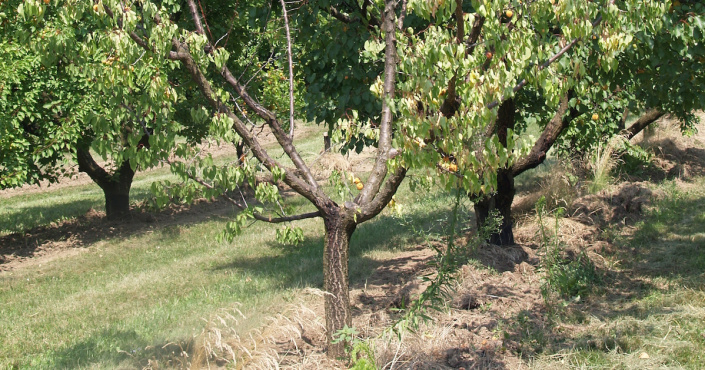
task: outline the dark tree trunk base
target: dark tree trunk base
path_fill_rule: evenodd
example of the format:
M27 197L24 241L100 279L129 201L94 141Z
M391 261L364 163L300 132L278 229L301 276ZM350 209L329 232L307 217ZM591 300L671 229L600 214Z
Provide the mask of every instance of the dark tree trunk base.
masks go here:
M484 227L487 223L492 212L496 210L498 215L502 217L502 221L498 232L490 235L487 242L497 245L506 246L515 244L513 232L513 221L511 213L511 207L515 194L514 179L510 170L500 170L498 173L496 194L484 198L476 202L474 206L476 217L476 222L478 230Z
M118 220L128 218L130 215L130 209L129 186L126 191L114 190L109 190L103 189L105 198L106 218L110 220Z
M129 196L131 186L135 173L128 160L123 161L115 173L109 173L103 168L97 164L91 155L88 147L82 147L77 149L77 161L79 165L79 171L84 172L103 190L105 199L106 217L110 220L124 219L130 215ZM146 134L141 142L146 147L148 147L148 137Z

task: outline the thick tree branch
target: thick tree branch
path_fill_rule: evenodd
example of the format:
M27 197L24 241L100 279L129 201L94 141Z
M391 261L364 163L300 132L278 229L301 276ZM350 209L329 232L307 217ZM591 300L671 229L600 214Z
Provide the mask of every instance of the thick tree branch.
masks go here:
M398 167L395 172L388 177L384 185L372 201L364 205L361 208L357 218L357 223L361 223L374 217L382 211L389 203L406 175L407 169L402 167Z
M623 130L619 133L623 136L628 140L632 138L642 131L651 124L656 121L660 118L666 114L658 109L650 109L637 119L630 127Z
M385 61L381 117L377 156L370 176L367 184L363 189L359 196L360 204L366 204L377 194L387 174L387 162L389 158L389 152L391 148L393 115L389 103L394 97L395 92L397 55L396 48L396 16L395 1L387 0L385 4L383 29L385 33Z
M257 101L250 96L244 86L243 87L226 66L224 66L221 72L227 83L231 85L249 108L255 111L270 127L275 137L286 153L290 158L300 173L304 175L311 189L309 193L317 192L319 196L324 194L319 189L318 183L316 181L310 170L298 153L293 145L292 138L284 132L274 113L260 105ZM202 33L203 29L194 0L187 0L187 2L198 31ZM209 42L207 47L212 48Z
M198 13L198 9L194 1L192 0L188 0L187 3L195 25L196 30L196 34L197 33L201 35L206 36L200 16Z
M106 186L112 181L112 175L110 174L94 160L88 148L78 147L76 153L76 158L78 165L78 170L85 173L97 184L102 188Z
M242 121L233 113L229 107L218 99L210 83L203 74L189 53L186 46L174 38L172 42L178 54L186 56L179 59L184 65L201 92L206 99L213 107L218 112L227 114L233 121L233 127L238 134L250 149L255 157L270 171L277 167L284 170L285 174L283 181L293 189L313 203L319 210L329 208L332 202L325 194L321 194L319 188L313 189L293 172L285 168L272 158L268 154ZM234 79L228 70L225 71ZM291 145L291 141L288 141L288 145Z
M358 19L353 18L349 15L340 11L335 7L331 5L328 9L323 9L329 14L340 21L344 23L349 23L347 24L353 23L358 21Z
M536 167L544 161L547 153L560 135L568 126L572 120L576 118L580 114L574 109L570 108L569 102L573 94L572 90L562 97L558 108L553 117L546 126L535 144L527 156L518 159L511 169L513 176L517 176L527 170Z
M407 10L408 2L407 0L401 0L401 7L400 14L398 20L398 28L401 32L403 30L403 26L404 20L407 14Z

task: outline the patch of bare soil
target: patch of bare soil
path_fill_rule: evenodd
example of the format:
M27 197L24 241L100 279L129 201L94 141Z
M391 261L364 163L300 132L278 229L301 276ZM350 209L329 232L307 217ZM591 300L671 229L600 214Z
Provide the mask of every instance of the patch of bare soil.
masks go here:
M113 221L105 219L105 214L91 209L84 215L78 218L54 223L48 226L41 226L22 233L16 233L0 237L0 272L41 264L59 258L63 258L81 253L89 246L101 240L120 239L136 234L143 233L173 225L186 225L202 221L213 217L224 216L233 211L233 205L224 201L202 201L191 206L173 206L166 210L155 213L151 213L140 210L134 210L130 218L125 220Z
M353 317L353 327L372 343L378 367L410 369L461 369L482 368L489 369L520 368L524 365L516 350L522 345L514 339L504 338L499 331L505 321L522 314L542 317L543 305L539 291L538 259L534 249L518 245L507 248L485 245L475 253L481 264L462 266L453 300L448 303L448 312L438 313L429 312L435 320L423 325L417 333L406 332L400 342L394 334L384 335L384 331L400 317L398 310L427 287L416 277L432 272L428 265L436 253L429 248L418 247L398 254L383 262L366 281L353 287L350 293ZM309 288L304 291L306 297L272 319L272 323L248 339L237 338L229 343L229 350L220 353L231 362L234 354L238 366L257 369L285 368L294 369L327 368L346 368L346 363L328 359L325 353L326 345L323 300L324 292Z

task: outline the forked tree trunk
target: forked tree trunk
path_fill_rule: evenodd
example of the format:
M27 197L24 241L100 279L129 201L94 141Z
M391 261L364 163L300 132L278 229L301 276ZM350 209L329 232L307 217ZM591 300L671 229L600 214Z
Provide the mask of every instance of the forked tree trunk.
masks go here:
M345 342L332 343L335 333L347 326L351 326L351 315L349 301L348 270L348 259L350 239L356 227L356 223L342 215L338 214L324 217L325 230L323 264L324 279L326 324L328 346L328 357L335 358L345 357Z
M493 210L496 210L498 214L502 219L498 232L489 235L488 242L497 245L506 246L514 244L513 227L513 220L511 212L511 206L515 195L514 178L511 170L503 169L498 171L497 184L497 192L491 196L486 197L474 203L474 207L476 218L476 223L478 231L486 225Z
M573 90L562 97L561 102L553 117L547 124L534 146L527 156L520 158L509 168L498 170L497 193L476 202L475 207L478 228L483 226L492 210L496 210L503 218L499 232L490 236L489 242L500 245L509 245L514 244L513 229L513 220L511 216L511 207L515 194L514 178L529 169L535 168L545 160L547 153L560 135L579 114L575 108L570 108L569 101L573 96ZM515 107L513 101L509 99L499 107L497 122L497 134L501 143L506 146L508 129L513 129L515 125Z
M103 190L105 200L106 218L112 220L123 219L129 216L130 212L130 200L129 195L132 183L135 173L128 160L123 161L117 170L113 174L109 173L95 161L89 151L88 147L77 148L77 160L79 167L79 171L84 172Z

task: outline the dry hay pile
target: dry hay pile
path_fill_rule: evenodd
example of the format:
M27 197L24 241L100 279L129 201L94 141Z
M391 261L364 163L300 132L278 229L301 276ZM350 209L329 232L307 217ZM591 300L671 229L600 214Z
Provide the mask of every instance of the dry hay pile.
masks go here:
M664 194L660 191L652 191L646 183L622 183L594 194L586 195L576 199L572 203L568 211L572 218L586 225L595 225L601 228L612 225L620 224L621 225L632 224L638 220L646 209L650 205L656 200L661 199Z
M339 153L331 152L324 152L310 166L312 173L317 180L326 180L336 171L340 173L346 173L352 171L352 165L345 157Z

